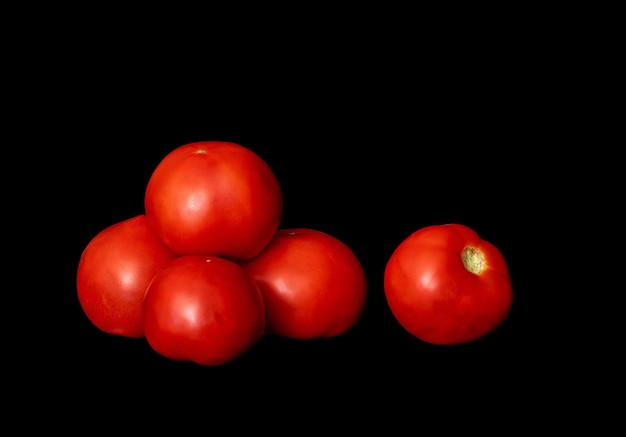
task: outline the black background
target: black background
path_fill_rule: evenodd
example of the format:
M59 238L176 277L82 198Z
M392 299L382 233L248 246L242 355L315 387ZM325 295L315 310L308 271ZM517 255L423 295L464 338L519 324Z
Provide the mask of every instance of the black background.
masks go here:
M572 97L561 90L560 72L550 69L549 56L530 52L516 39L480 45L447 44L442 51L422 42L419 48L361 42L356 48L348 43L323 56L313 50L271 53L263 46L249 52L230 51L228 59L175 49L162 58L157 43L149 54L142 45L125 46L122 52L106 38L93 40L88 49L55 59L60 66L35 82L41 91L21 106L31 114L22 134L30 134L31 166L45 169L40 189L46 201L33 216L46 240L38 265L47 272L36 296L46 326L20 347L36 356L37 397L46 407L64 394L80 404L110 403L107 414L134 416L138 405L187 406L208 410L214 418L223 412L263 411L268 429L292 416L311 427L321 419L347 416L367 425L391 405L397 420L422 420L427 411L472 411L478 426L488 426L482 415L515 413L552 418L551 402L579 389L568 384L561 359L574 335L564 324L553 322L556 304L567 291L546 264L561 257L556 245L560 212L570 201L562 179L553 177L562 155L553 153L562 129L558 107ZM143 212L143 195L152 170L167 153L185 143L206 140L233 141L251 149L270 164L283 188L284 210L281 227L308 227L326 232L345 242L361 260L368 279L368 299L362 318L352 330L336 338L301 341L266 336L240 358L215 368L173 361L155 354L143 339L128 339L101 333L83 314L76 296L76 269L83 248L103 228ZM508 319L488 336L467 344L443 347L425 344L401 329L387 308L382 283L385 264L398 243L420 227L445 223L465 223L501 250L509 266L515 299ZM102 422L102 409L93 409L94 418ZM20 199L32 205L40 195ZM552 231L550 245L543 236ZM245 417L232 426L244 426Z

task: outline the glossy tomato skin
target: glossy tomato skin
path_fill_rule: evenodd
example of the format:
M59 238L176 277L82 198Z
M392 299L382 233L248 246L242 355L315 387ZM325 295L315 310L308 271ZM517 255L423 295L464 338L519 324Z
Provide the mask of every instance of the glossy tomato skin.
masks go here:
M157 272L176 256L156 235L149 226L145 215L139 215L114 224L99 232L84 248L79 261L76 280L78 298L82 308L90 321L101 330L110 334L136 338L143 337L143 329L141 311L144 294L149 283Z
M270 240L277 229L281 219L283 202L281 188L273 171L262 158L249 149L235 143L218 141L205 141L186 144L173 150L157 165L148 182L144 198L145 212L152 226L165 243L178 255L215 255L237 261L246 259L258 254Z
M260 254L241 265L259 285L265 303L266 313L267 333L295 339L309 339L336 336L346 332L356 324L362 313L366 302L367 286L366 277L360 262L352 250L339 239L317 230L303 228L279 229L273 239Z
M220 365L236 358L253 346L264 335L265 319L263 301L257 285L250 279L239 265L229 260L213 256L188 255L177 258L155 276L146 293L143 308L143 322L146 340L157 353L174 360L194 362L201 365L212 366Z
M384 272L384 288L388 304L397 321L411 334L426 342L440 345L466 343L482 337L494 330L508 317L513 301L513 295L509 271L504 257L495 246L479 237L476 232L466 226L458 224L430 226L420 229L401 242L389 259ZM473 259L476 272L469 271L464 264L464 256L468 259Z

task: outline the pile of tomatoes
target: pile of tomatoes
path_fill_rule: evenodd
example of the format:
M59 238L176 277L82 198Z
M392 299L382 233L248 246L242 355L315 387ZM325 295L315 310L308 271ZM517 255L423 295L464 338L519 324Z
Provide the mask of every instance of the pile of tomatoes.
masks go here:
M305 228L279 229L283 205L281 187L273 171L263 159L246 147L231 142L205 141L182 145L165 156L153 171L145 191L144 214L116 223L101 231L87 244L80 258L77 273L77 291L80 304L89 320L99 329L110 334L145 339L156 352L171 359L192 361L204 365L219 365L240 356L268 333L296 339L309 339L341 335L357 323L365 306L367 289L365 273L354 252L339 239L318 230Z
M219 365L240 356L268 333L301 340L343 335L357 323L366 304L367 284L362 265L350 248L338 239L319 230L303 228L279 229L283 205L281 186L269 165L250 149L231 142L207 141L184 144L166 155L152 173L145 191L144 214L111 225L96 235L83 250L77 270L77 296L86 315L93 324L106 333L145 339L156 352L173 360L190 361L204 365ZM506 261L495 245L481 239L474 230L459 224L443 224L420 228L400 243L391 255L384 270L384 292L392 314L407 332L423 341L440 345L464 343L481 338L499 326L508 317L513 297Z

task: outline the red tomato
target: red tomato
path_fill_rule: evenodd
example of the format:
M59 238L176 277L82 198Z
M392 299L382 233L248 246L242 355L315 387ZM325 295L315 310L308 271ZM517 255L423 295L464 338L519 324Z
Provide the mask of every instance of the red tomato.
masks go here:
M146 214L155 231L169 247L179 255L213 255L235 260L243 260L258 254L270 240L277 229L282 215L282 192L276 177L266 162L249 149L234 143L215 141L189 143L174 149L157 165L148 182L144 201Z
M265 332L265 318L263 302L258 287L238 264L223 258L212 256L189 255L177 258L155 276L146 293L143 308L143 320L145 336L151 347L158 353L173 360L190 361L203 365L220 365L241 355L259 340Z
M149 226L144 214L117 223L101 231L87 244L79 260L76 282L79 301L86 315L95 326L107 333L129 337L143 337L141 310L144 294L149 283L157 272L176 256L156 235Z
M384 274L384 288L387 301L394 316L405 329L419 339L432 344L455 344L467 342L480 338L492 331L506 319L512 305L513 296L509 272L504 257L494 245L479 238L475 231L465 226L457 224L427 226L412 234L397 247L388 261Z
M356 324L362 313L366 300L366 276L358 259L351 249L339 240L325 233L310 229L280 229L265 249L257 256L242 263L243 267L259 285L265 303L267 328L266 332L296 339L307 339L336 336L345 332Z

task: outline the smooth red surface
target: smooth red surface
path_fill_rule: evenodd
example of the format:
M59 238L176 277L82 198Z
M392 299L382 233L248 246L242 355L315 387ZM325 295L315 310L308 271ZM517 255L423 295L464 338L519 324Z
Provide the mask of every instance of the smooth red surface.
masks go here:
M76 279L78 298L83 310L92 323L104 332L127 337L143 337L141 310L144 294L149 283L157 272L176 256L170 249L166 247L150 228L144 214L112 225L98 233L87 245L81 255L78 266Z
M143 320L145 336L151 347L158 353L173 360L190 361L203 365L219 365L232 360L243 354L261 338L265 329L265 316L263 302L258 287L238 264L220 257L187 255L179 257L158 273L148 288L143 305Z
M267 332L295 339L308 339L335 336L346 332L356 324L362 313L366 300L367 286L365 274L359 261L354 253L346 244L334 237L322 232L311 229L295 228L297 229L280 229L266 248L259 255L241 264L244 268L259 285L265 304L266 312Z
M494 245L481 239L473 230L463 225L450 224L425 227L412 234L397 247L387 263L384 275L384 288L388 304L397 321L409 332L425 342L436 344L456 344L475 340L491 332L506 319L512 306L513 296L509 272L504 257ZM464 247L472 247L481 251L485 258L485 270L479 274L472 273L465 268L462 258Z
M282 192L277 178L266 162L249 149L231 142L207 141L186 144L173 150L157 165L148 182L144 201L146 214L155 231L171 249L180 255L194 254L219 256L233 260L244 260L258 254L271 239L280 222L282 213Z

